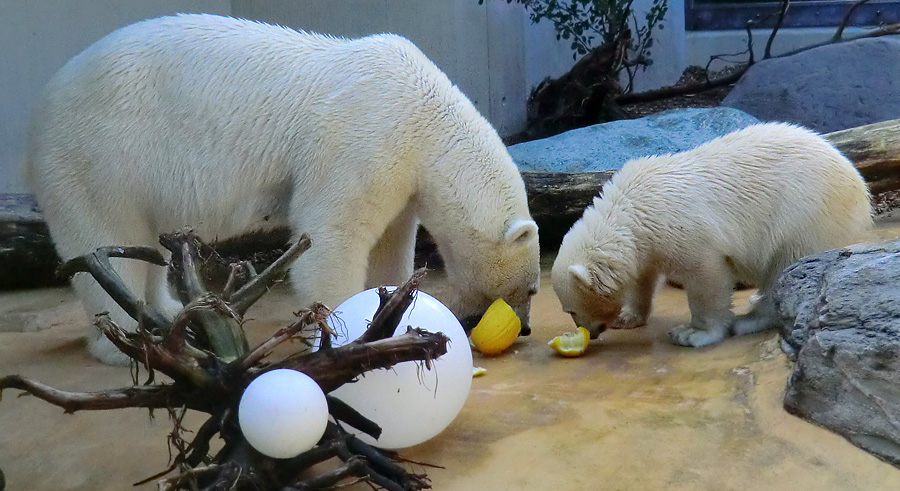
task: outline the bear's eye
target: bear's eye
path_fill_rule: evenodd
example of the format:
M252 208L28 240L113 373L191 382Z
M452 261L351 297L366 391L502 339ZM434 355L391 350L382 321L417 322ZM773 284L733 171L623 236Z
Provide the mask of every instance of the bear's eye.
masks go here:
M537 289L533 288L532 288L528 290L528 296L533 296L537 294L538 293Z

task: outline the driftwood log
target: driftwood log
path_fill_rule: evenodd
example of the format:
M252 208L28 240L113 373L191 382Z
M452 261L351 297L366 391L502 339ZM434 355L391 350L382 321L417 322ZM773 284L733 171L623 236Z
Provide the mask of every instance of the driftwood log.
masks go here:
M852 161L867 183L873 194L900 190L900 119L897 119L834 132L825 135L848 159Z
M522 171L522 175L528 194L529 208L539 227L542 246L548 249L558 247L564 235L599 193L603 184L612 177L614 171L581 172L577 173ZM843 130L823 135L853 162L874 194L900 189L900 119Z

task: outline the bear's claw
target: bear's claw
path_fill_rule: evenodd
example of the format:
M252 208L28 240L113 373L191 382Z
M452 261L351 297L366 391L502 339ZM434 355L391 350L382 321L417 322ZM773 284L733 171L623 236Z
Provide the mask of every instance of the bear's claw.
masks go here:
M725 339L725 333L714 331L701 329L688 325L683 325L675 328L669 332L669 336L673 343L681 346L694 347L700 347L718 343Z
M646 316L640 316L625 309L623 309L615 320L611 323L607 325L608 328L616 330L620 330L633 329L645 326L647 322Z

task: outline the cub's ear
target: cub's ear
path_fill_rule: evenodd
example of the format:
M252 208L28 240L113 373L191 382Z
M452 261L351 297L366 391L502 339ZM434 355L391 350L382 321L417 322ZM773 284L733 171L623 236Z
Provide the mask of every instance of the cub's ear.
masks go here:
M516 243L525 243L537 237L538 231L537 223L530 219L518 219L514 220L505 234L505 238L507 242Z
M576 283L589 290L594 290L595 286L585 265L581 264L573 264L568 267L568 271L571 278Z

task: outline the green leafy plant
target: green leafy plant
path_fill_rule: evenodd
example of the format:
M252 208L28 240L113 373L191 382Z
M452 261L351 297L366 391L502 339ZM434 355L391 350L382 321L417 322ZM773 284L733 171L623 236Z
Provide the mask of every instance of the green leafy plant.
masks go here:
M653 33L655 29L664 29L663 21L668 8L668 0L653 0L651 6L645 16L645 24L639 24L633 8L633 0L506 0L508 4L515 2L523 5L527 10L531 21L535 23L545 19L553 23L558 39L570 40L574 58L586 54L596 47L615 44L625 39L627 48L614 72L617 74L623 69L627 71L629 82L625 92L630 91L634 77L639 69L643 71L652 64L651 51L653 47ZM481 5L484 0L478 0Z

